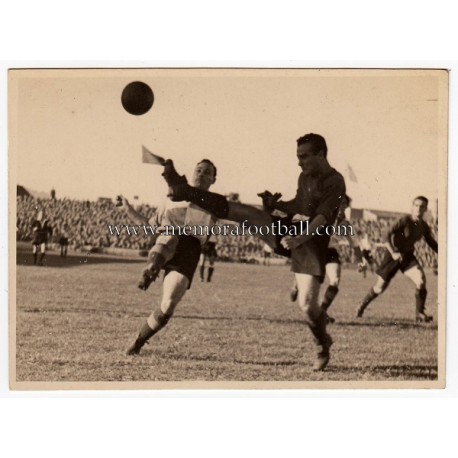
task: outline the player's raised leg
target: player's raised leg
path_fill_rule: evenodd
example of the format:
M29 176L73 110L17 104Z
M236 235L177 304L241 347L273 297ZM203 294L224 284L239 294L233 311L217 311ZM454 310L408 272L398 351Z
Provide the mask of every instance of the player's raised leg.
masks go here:
M313 335L316 344L318 348L317 358L313 368L317 371L323 370L328 364L330 356L330 348L332 344L331 336L326 331L326 314L321 308L318 303L318 298L320 286L320 282L316 276L305 274L295 273L298 290L298 305L305 314L307 324Z
M180 201L185 200L195 204L219 218L236 222L247 227L255 225L258 229L262 227L266 227L270 230L258 231L257 236L274 249L276 248L276 238L270 229L272 225L273 219L270 214L255 207L236 202L229 202L225 196L188 185L186 178L178 174L175 169L172 161L168 160L165 165L163 175L169 187L169 196L175 201Z
M141 349L149 339L164 327L165 327L172 316L176 307L188 289L189 283L189 279L181 273L175 271L171 271L165 276L163 284L163 293L160 307L153 311L141 328L138 336L134 343L127 351L127 355L132 355L139 354Z

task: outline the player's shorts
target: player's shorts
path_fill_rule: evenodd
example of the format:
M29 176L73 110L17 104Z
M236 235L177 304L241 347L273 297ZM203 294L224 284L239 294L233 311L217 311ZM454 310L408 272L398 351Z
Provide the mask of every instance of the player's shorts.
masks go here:
M263 253L264 258L270 258L271 256L271 252L265 251Z
M69 241L67 237L60 237L59 240L59 245L63 246L67 246L69 245Z
M216 243L214 242L207 242L202 248L202 254L207 256L210 257L217 257L216 247Z
M165 272L164 276L165 276L172 271L178 272L187 277L189 281L188 290L191 286L192 280L200 258L201 252L201 243L196 237L180 235L179 237L178 244L173 257L165 264L164 268Z
M372 254L371 254L370 250L362 250L361 252L362 258L363 258L368 262L370 263L373 262Z
M341 263L340 256L336 248L328 248L327 252L326 257L325 263L328 264L334 263L340 265Z
M406 271L415 266L419 266L418 260L415 257L413 252L404 253L402 256L402 261L400 262L393 259L389 251L386 248L380 265L376 272L381 278L387 282L392 280L399 270L404 273Z
M42 242L42 236L40 232L37 231L33 233L32 244L33 245L40 245Z
M316 236L292 251L285 249L281 244L281 240L284 236L276 234L276 246L274 252L279 255L291 258L291 270L295 273L307 274L316 277L319 282L324 283L326 259L330 238L328 235ZM300 222L291 223L291 218L288 217L284 218L274 218L274 221L280 220L282 225L290 227L295 226L298 231L301 226Z

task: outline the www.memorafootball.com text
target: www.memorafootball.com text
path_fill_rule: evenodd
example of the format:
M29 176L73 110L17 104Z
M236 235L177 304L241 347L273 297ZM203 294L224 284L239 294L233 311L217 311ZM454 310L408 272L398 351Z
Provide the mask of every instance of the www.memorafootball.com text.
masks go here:
M247 236L266 235L271 234L275 236L295 236L303 234L309 235L309 221L299 221L293 225L285 225L280 221L276 221L269 225L258 226L254 225L248 225L246 220L239 225L191 225L177 226L167 225L161 226L143 225L121 224L107 224L109 234L113 236L119 236L123 235L134 236L156 236L160 235L173 236L178 236L182 235L189 236ZM341 236L354 235L352 226L348 225L342 226L324 225L318 227L312 235L326 235L330 236L334 235Z

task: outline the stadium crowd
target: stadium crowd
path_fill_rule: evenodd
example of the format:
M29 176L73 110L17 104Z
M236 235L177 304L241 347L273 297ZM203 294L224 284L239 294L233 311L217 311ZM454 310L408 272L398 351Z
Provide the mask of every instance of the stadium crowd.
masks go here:
M76 251L94 248L122 248L140 250L146 250L150 248L152 240L143 233L136 236L123 231L118 235L109 233L108 225L119 224L129 224L110 199L100 199L96 201L83 201L65 198L61 199L50 199L36 198L29 196L17 196L17 241L32 241L32 224L40 210L44 211L45 216L53 229L53 233L51 243L57 243L62 236L69 239L69 248ZM218 258L222 261L256 263L263 257L263 241L252 236L227 236L221 235L216 237ZM362 219L351 219L351 223L355 234L359 231L368 236L373 248L372 253L377 265L382 255L382 247L385 233L395 220L385 218L374 221L366 221ZM437 267L437 256L422 239L416 246L416 256L424 267ZM340 254L344 264L355 263L355 256L345 241L339 241ZM136 207L139 212L149 217L153 215L156 209L148 205L143 204ZM437 238L437 225L429 221L434 237Z

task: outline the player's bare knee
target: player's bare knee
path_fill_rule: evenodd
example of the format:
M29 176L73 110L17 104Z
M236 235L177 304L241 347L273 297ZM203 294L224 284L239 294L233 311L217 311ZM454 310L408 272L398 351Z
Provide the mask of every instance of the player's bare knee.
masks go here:
M426 279L423 275L421 278L419 278L417 282L415 282L416 289L421 290L426 290Z
M160 329L167 325L167 324L172 317L173 313L173 311L169 313L164 312L160 309L156 309L150 316L147 321L149 326L153 329Z
M386 289L388 285L388 283L386 282L378 282L374 285L373 290L377 295L378 295L382 294Z
M168 298L168 299L162 301L160 307L160 311L165 314L170 315L172 315L179 301L177 300L173 300L172 298Z
M389 281L387 281L381 277L379 276L378 276L375 284L372 289L377 295L382 294L387 288L389 284Z

